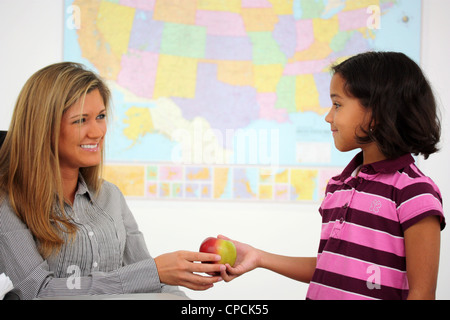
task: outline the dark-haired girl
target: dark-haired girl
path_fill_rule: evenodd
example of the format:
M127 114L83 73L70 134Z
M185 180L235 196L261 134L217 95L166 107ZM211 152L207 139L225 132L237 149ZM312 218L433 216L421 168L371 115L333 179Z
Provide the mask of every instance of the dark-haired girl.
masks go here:
M322 217L322 230L317 257L288 257L271 254L234 240L238 250L238 259L234 267L227 266L227 272L221 273L226 282L259 266L300 281L310 283L306 299L435 299L440 250L440 233L445 226L441 194L434 182L419 170L412 155L422 155L426 159L437 151L440 138L440 124L432 90L418 65L404 54L391 52L371 52L355 56L332 68L334 74L330 86L330 95L333 105L325 119L330 125L336 148L343 152L358 149L362 149L340 174L329 181L324 200L319 210Z

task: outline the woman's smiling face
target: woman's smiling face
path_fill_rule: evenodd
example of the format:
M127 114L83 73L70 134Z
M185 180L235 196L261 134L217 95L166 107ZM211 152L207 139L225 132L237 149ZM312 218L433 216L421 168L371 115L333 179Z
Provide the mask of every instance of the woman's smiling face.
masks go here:
M81 98L64 113L61 120L59 143L59 159L61 171L68 170L80 170L78 168L95 166L101 163L104 138L107 130L106 119L106 110L100 91L96 89L86 95L83 106L83 99Z

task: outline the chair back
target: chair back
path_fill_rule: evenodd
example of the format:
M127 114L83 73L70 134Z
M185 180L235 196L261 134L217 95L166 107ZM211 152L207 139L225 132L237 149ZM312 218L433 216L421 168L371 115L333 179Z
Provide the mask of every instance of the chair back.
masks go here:
M0 149L2 145L6 136L7 132L8 131L0 131Z

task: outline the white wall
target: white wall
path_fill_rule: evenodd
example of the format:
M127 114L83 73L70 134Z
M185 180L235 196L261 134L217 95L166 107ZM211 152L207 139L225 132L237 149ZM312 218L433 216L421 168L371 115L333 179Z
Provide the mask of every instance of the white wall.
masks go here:
M0 0L0 7L0 89L0 131L9 128L9 123L17 96L27 79L37 70L49 64L61 61L62 57L63 25L63 0Z
M440 188L443 196L444 206L448 225L450 222L449 208L450 204L450 126L450 91L448 86L450 85L450 43L446 40L450 34L450 23L448 19L448 14L450 11L450 1L446 0L423 0L422 59L422 66L432 84L439 103L441 108L442 118L442 140L440 153L432 156L427 161L420 161L420 168L434 180ZM437 294L438 299L450 299L450 230L449 225L442 234L441 258L440 271Z
M320 228L320 218L317 212L318 205L240 203L192 202L167 202L129 201L130 207L134 213L146 237L150 251L155 256L163 253L182 249L196 251L204 238L220 233L263 249L279 254L305 256L315 256L318 244ZM22 86L30 75L42 67L62 60L62 27L64 19L63 0L0 0L0 101L0 130L7 129L16 98ZM420 161L421 168L434 179L441 189L444 199L444 205L450 203L450 143L448 126L450 122L450 91L448 87L450 83L450 47L448 40L450 33L450 23L446 16L450 9L450 0L423 0L423 37L422 66L433 84L443 110L443 140L442 151L426 161ZM186 291L191 298L198 299L304 299L307 286L285 278L265 270L256 270L229 283L219 283L213 288L205 292ZM441 264L438 291L438 299L450 299L450 237L448 227L442 234Z

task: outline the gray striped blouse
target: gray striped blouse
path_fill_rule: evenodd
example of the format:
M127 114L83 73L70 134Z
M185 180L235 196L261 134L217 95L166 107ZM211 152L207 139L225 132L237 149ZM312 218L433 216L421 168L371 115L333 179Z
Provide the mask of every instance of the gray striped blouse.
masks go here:
M78 186L73 206L66 205L65 209L79 229L73 241L67 241L58 253L44 260L37 250L37 246L32 234L11 208L7 200L1 201L0 206L0 274L4 273L13 281L14 291L21 299L31 299L39 297L50 297L83 295L169 292L184 296L183 292L176 287L166 286L160 282L155 262L148 252L143 235L139 230L136 222L130 211L122 194L116 186L105 181L97 198L88 188L80 174Z

